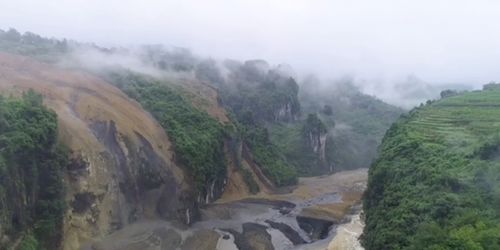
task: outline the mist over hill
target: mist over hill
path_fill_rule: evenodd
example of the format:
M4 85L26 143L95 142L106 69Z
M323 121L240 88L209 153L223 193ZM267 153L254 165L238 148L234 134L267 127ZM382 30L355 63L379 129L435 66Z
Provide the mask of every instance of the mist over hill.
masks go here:
M48 107L56 110L61 131L58 141L69 148L70 165L63 167L62 174L69 178L63 203L68 205L63 222L59 221L53 226L54 236L50 239L36 232L22 238L26 244L59 245L71 249L86 242L86 235L103 236L103 230L118 230L138 220L159 217L189 225L201 219L200 208L219 199L262 193L273 193L280 188L296 184L299 176L311 176L331 173L348 169L367 168L376 156L376 149L384 132L403 110L362 93L348 79L325 84L313 76L301 80L289 65L271 65L264 60L219 60L201 57L184 48L168 48L158 45L147 45L129 48L106 48L64 39L48 39L33 33L21 33L11 29L0 33L0 46L5 62L3 70L4 93L19 93L32 88L41 95ZM28 224L15 222L2 233L13 240L32 230ZM163 136L151 137L140 122L131 130L128 118L148 116L148 124ZM93 132L82 133L79 140L70 139L67 132L79 130ZM112 175L90 175L85 172L113 171ZM70 226L85 217L93 218L77 227ZM98 102L85 106L87 98L98 98ZM89 147L89 143L104 151L99 154ZM108 182L120 183L112 189L105 188ZM39 214L30 215L31 220L40 220ZM127 112L121 109L128 105L135 106ZM3 245L18 244L13 241L5 240ZM39 84L25 79L41 79ZM100 102L106 103L104 110L98 106ZM7 222L10 213L1 218ZM108 217L99 212L108 210ZM175 196L164 196L171 191ZM27 214L34 208L26 207ZM94 183L91 187L82 183Z

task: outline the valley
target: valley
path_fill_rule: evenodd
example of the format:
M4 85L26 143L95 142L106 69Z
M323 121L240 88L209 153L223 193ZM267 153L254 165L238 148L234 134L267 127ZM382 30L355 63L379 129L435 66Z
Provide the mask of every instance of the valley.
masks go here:
M21 0L1 2L0 19L0 250L500 250L500 48L499 1L394 1L333 1L278 0L236 1L150 0L106 1Z
M65 150L48 175L38 173L46 165L33 166L23 161L23 150L0 155L10 160L4 173L0 167L0 179L14 180L0 184L0 248L28 249L32 250L59 249L67 250L212 249L265 250L324 249L341 246L356 249L362 225L360 220L362 196L367 184L367 168L376 155L376 149L385 131L402 110L361 92L349 82L337 82L334 88L309 85L310 81L298 81L280 65L270 65L264 60L243 61L201 59L184 50L169 51L157 46L144 47L141 51L111 50L85 44L42 38L32 41L34 35L30 33L17 36L13 29L0 35L0 95L11 103L25 103L51 112L51 129L35 130L34 138L51 138L50 143ZM32 182L46 183L48 177L60 189L49 198L42 187L33 187ZM122 64L111 59L116 56L123 56L141 60L146 69ZM81 53L98 53L102 60L89 62ZM19 133L34 133L29 126L19 126ZM9 110L0 110L0 114L10 118ZM15 204L22 210L21 215L9 204ZM24 124L30 113L26 117L14 117ZM57 212L56 216L46 216L51 209ZM36 157L42 149L31 149ZM53 158L40 153L43 160ZM19 139L13 145L24 142Z

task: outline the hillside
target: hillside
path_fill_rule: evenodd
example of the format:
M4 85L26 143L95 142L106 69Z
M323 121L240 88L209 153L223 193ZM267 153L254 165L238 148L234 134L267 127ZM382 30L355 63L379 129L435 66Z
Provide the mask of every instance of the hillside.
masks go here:
M271 65L264 60L250 60L242 62L231 60L219 61L194 55L188 49L178 48L169 49L159 45L146 45L135 49L99 47L93 44L85 44L74 41L50 39L28 32L22 34L13 29L6 31L0 31L0 50L27 56L66 67L83 70L106 77L110 71L126 69L164 81L165 77L170 85L174 85L190 98L195 106L220 119L227 112L228 117L222 119L231 119L231 123L237 123L246 145L253 151L256 162L263 167L272 163L272 168L282 169L287 172L286 180L273 180L282 183L295 183L298 175L313 175L329 173L338 170L368 167L376 155L376 149L385 131L400 114L402 110L365 94L348 82L323 83L313 77L298 80L290 67L283 65ZM312 134L304 130L309 114L316 115L326 128L325 132ZM277 174L268 172L268 177L277 179ZM261 138L258 146L251 142L257 142L256 138ZM222 109L215 107L220 104Z
M380 147L380 155L369 171L369 181L364 200L364 207L366 222L362 242L366 249L499 249L500 245L500 165L498 161L500 146L500 92L497 87L490 90L478 91L456 94L414 109L407 115L402 116L387 132Z
M63 249L78 249L81 243L100 237L123 227L137 220L157 217L189 224L197 220L199 206L211 202L220 197L241 197L253 192L272 192L274 184L266 178L261 169L267 170L256 162L247 147L242 145L238 135L231 126L223 108L217 103L217 94L214 89L192 80L177 80L175 84L160 83L152 77L137 76L137 86L125 78L115 82L120 87L126 87L124 91L141 102L142 106L104 80L80 70L69 70L38 62L30 58L0 52L0 92L5 96L18 96L31 89L43 96L46 106L57 113L59 128L59 140L71 150L71 162L64 171L66 192L64 201L65 205L62 245ZM199 151L202 145L211 141L216 144L207 144L206 151ZM203 124L212 126L212 133Z

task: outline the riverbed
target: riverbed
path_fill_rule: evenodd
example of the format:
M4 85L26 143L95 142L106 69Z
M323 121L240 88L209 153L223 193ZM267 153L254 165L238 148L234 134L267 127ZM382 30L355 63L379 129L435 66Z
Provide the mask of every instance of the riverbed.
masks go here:
M363 228L361 217L360 201L367 182L367 169L362 169L348 171L344 171L329 175L313 177L300 178L298 185L286 193L274 194L261 194L230 200L221 200L202 209L202 220L193 224L190 228L160 220L140 221L126 227L97 242L87 245L84 250L137 250L141 249L160 250L172 249L193 250L241 250L245 249L280 250L296 250L300 249L311 250L362 250L358 240Z

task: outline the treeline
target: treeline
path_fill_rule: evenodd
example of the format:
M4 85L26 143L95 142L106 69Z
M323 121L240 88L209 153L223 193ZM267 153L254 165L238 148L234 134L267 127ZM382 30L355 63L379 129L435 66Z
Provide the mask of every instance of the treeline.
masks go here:
M31 32L26 32L22 34L16 30L12 28L6 31L0 29L0 50L23 55L36 57L38 59L49 62L55 62L60 59L64 55L70 51L70 49L75 42L68 41L65 39L62 40L45 38Z

